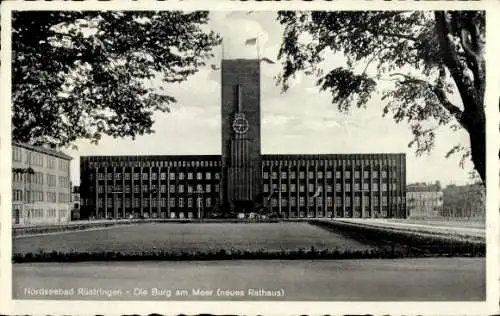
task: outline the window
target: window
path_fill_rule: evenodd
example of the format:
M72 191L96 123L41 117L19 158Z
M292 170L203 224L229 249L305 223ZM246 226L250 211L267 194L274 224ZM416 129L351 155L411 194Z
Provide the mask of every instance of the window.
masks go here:
M379 198L378 196L374 196L372 197L373 205L374 207L378 207L379 205Z
M169 178L171 180L175 180L175 173L171 172L170 171Z
M201 172L197 172L197 180L202 180L202 173Z
M342 198L340 197L336 197L335 202L336 206L338 207L342 205Z
M215 173L215 178L216 180L220 180L220 173L218 172Z
M184 180L185 175L184 174L183 172L180 172L178 175L179 180Z
M133 202L133 207L136 208L140 207L140 200L138 199L134 199Z
M273 171L272 174L272 179L277 179L278 177L278 175L276 171Z
M193 206L193 200L190 196L190 198L188 198L187 202L187 206L188 208L192 208Z
M158 176L156 172L155 172L151 174L151 179L153 180L157 180L157 176Z
M175 193L175 186L174 185L170 185L169 188L169 192L171 193Z
M296 192L296 185L297 184L293 183L291 184L290 185L290 191L292 192Z
M166 180L166 172L161 172L160 175L160 180Z
M203 185L201 184L197 184L197 192L202 192L203 190Z
M149 192L149 188L146 186L142 186L142 192L144 193L148 193Z
M382 183L382 190L383 192L387 191L387 183Z
M169 201L169 206L171 207L175 207L175 198L170 198Z
M360 191L360 183L359 182L355 182L354 186L354 190L356 191Z
M296 179L296 172L294 171L293 170L290 174L290 178L292 179Z
M308 187L308 191L311 192L315 191L314 190L314 185L315 184L309 183Z
M299 188L300 192L305 192L305 185L304 184L300 184Z
M287 185L285 184L281 184L281 192L286 192L287 190Z
M148 180L149 176L148 177L148 173L142 173L142 180Z
M318 171L317 175L318 179L323 179L323 172L322 171Z
M347 197L346 195L345 200L345 205L346 207L350 207L351 203L350 197Z
M327 192L332 192L333 190L333 186L331 184L327 184Z
M345 190L346 192L350 192L351 190L351 184L350 183L346 183L345 186Z
M299 199L299 205L301 206L305 206L305 198L302 196L300 196Z
M193 173L192 172L188 172L187 177L188 180L192 180L193 178Z
M126 198L125 201L125 207L130 208L131 206L131 202L130 198Z
M363 190L369 190L369 184L366 182L364 182L363 185Z
M149 207L149 198L144 198L142 201L142 207Z
M130 193L131 192L130 187L130 185L126 185L125 188L125 193Z
M382 172L382 177L383 179L387 178L387 172L388 171L384 170Z
M327 179L332 179L332 171L327 171L326 175L327 177Z
M264 189L263 187L264 192L269 192L269 186L266 182L266 184L264 184Z
M134 185L134 193L140 193L139 189L140 191L140 187L136 185L135 187Z
M98 199L98 207L103 207L103 199Z
M287 172L286 171L282 171L281 174L281 179L287 179Z
M179 198L178 203L179 207L184 207L184 199L183 198Z
M117 180L121 180L121 172L119 172L115 174L115 179Z
M162 193L166 193L166 185L160 185L160 192Z
M135 180L139 180L140 174L138 173L133 173L133 179Z
M219 192L220 189L219 184L216 184L215 187L215 192Z
M378 171L373 171L372 174L373 179L374 178L378 178Z
M211 197L207 197L206 200L206 206L208 207L212 206L211 205L212 200Z
M180 184L178 187L178 191L179 193L183 193L184 191L184 185Z
M331 207L333 206L332 202L333 204L333 198L329 196L327 198L327 207Z
M125 173L125 180L130 180L130 173L126 172L128 173Z
M206 180L210 180L211 178L211 173L210 172L206 172L205 175Z
M271 203L272 207L276 207L278 204L278 202L276 198L272 198L271 201Z
M301 179L305 179L305 172L304 171L300 171L299 174L299 178Z
M282 199L282 203L281 203L283 207L287 207L288 205L288 200L286 199Z
M269 173L268 172L264 172L263 174L263 178L266 179L270 178L269 177Z
M351 171L347 170L345 172L345 177L346 179L350 179L351 177Z
M378 185L377 181L376 183L375 181L372 185L372 191L378 191L379 190Z
M210 184L206 184L205 188L205 192L208 193L212 192L211 191L211 185Z
M192 185L188 185L187 188L187 192L189 193L193 193L193 186Z
M361 201L360 196L355 196L354 202L354 206L357 207L359 207L361 205Z
M369 171L366 171L366 169L363 173L363 177L366 179L369 178Z
M335 188L336 192L341 192L341 183L336 183Z
M360 177L360 171L356 170L354 173L354 175L355 179L359 179Z
M309 171L308 174L308 178L310 179L314 179L314 172L313 171Z

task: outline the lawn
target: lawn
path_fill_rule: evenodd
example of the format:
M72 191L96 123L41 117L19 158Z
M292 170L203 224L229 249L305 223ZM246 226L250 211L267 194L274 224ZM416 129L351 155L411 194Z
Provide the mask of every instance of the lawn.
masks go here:
M318 250L367 250L371 247L318 227L305 223L254 223L250 224L240 223L191 223L187 224L171 223L150 223L86 231L79 231L18 238L13 238L13 254L20 254L57 251L58 252L106 252L111 251L133 253L153 250L172 251L203 251L224 249L229 250L233 249L256 251L260 250L273 251L287 250L292 251L300 249L310 250L312 246Z

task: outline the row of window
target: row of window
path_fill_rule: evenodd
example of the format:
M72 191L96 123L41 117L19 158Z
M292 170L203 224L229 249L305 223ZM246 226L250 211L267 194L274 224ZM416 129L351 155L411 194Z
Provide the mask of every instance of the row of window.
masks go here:
M25 215L26 213L26 217L31 218L57 218L55 217L63 218L68 216L68 210L64 209L45 209L35 208L33 209L27 209ZM16 216L15 211L12 216Z
M396 157L382 158L384 157L374 157L374 159L349 159L327 160L313 160L301 159L299 160L295 159L278 161L280 160L264 160L263 163L264 166L273 166L277 167L282 166L305 166L309 164L311 166L323 166L325 165L332 166L335 162L339 165L343 165L347 167L355 166L360 168L361 164L366 166L371 165L371 166L380 164L384 165L395 166L399 163L398 162ZM404 164L401 165L404 167Z
M219 181L220 177L220 173L218 172L213 173L207 172L204 174L204 178L202 172L192 173L194 172L186 172L188 173L180 172L179 173L169 172L169 180L182 180L186 179L188 180L192 180L196 178L196 180L211 180L213 176L213 178ZM124 175L124 180L130 180L132 175L133 180L149 180L149 173L144 172L142 173L130 173L126 172ZM97 173L98 180L122 180L122 173ZM166 172L162 172L159 174L161 180L166 180L167 174ZM151 180L158 180L158 173L151 173ZM90 180L94 180L94 175L90 173Z
M182 161L138 161L126 160L124 161L113 161L109 162L91 161L90 160L88 164L89 168L110 167L197 167L195 168L204 167L221 167L221 160L210 160ZM138 157L131 157L131 159Z
M213 188L214 192L219 192L220 188L219 184L211 185L213 184L206 184L189 185L179 184L176 191L176 185L169 185L168 188L169 193L176 193L174 192L183 193L186 191L188 193L211 193ZM142 193L149 193L153 194L158 193L167 193L167 185L161 185L159 186L155 185L151 185L151 187L147 186L142 186ZM131 193L133 188L133 193L141 193L141 186L135 185L137 186L124 185L124 193ZM113 186L107 186L108 192L117 193L123 193L123 188L121 185L117 185ZM105 185L98 185L98 193L105 193ZM93 186L89 187L90 192L93 192Z
M286 207L289 205L293 207L297 206L297 198L291 196L289 200L285 198L281 199L281 200L274 198L271 199L271 207L278 207L280 202L282 207ZM355 196L354 201L354 206L358 207L362 206L362 200L364 206L367 207L370 203L370 198L367 196L363 196L363 201L360 196ZM380 200L378 196L373 196L371 199L373 207L378 207L381 200L381 206L388 206L388 200L384 198ZM343 200L345 206L347 207L351 206L351 198L347 196L343 199L340 197L335 197L335 206L341 206ZM316 199L314 200L309 200L309 206L315 205L319 206L323 206L323 199ZM304 196L300 196L298 200L299 206L306 206L306 200ZM333 197L327 197L326 206L329 207L333 207ZM395 202L400 204L404 202L404 199L400 197L397 197Z
M201 207L211 207L213 202L212 197L200 198L193 199L195 198L168 198L169 207ZM128 208L132 207L136 208L143 207L167 207L167 198L156 199L152 199L146 198L142 199L142 206L141 204L141 200L135 199L126 198L124 201L124 206ZM115 199L113 204L113 199L109 198L106 201L108 207L117 207L119 208L123 206L122 199ZM103 207L105 200L103 199L98 199L98 207Z
M16 173L12 174L14 182L21 182L25 181L32 184L36 184L43 185L44 183L44 174L41 172L36 172L33 174L26 174ZM51 174L46 174L46 182L48 186L56 186L56 176ZM59 186L64 187L69 187L69 177L63 176L59 176Z
M285 183L281 183L280 192L284 193L289 192L297 192L297 186L294 182L289 185ZM365 191L370 191L370 183L365 183L361 184L356 182L354 185L354 191L358 192L362 190ZM387 183L383 182L381 186L381 191L385 192L389 189L392 191L396 191L398 187L396 183ZM335 183L335 192L342 192L342 186L346 192L351 192L351 183L345 183L343 187L341 183ZM312 183L308 183L308 192L324 192L324 186L316 186ZM264 192L270 192L270 186L273 192L278 192L278 184L274 183L271 187L267 182L263 187ZM375 182L371 184L371 191L379 191L379 183ZM305 192L306 186L305 184L298 184L299 192ZM333 192L333 184L326 184L326 192Z
M297 175L297 171L291 171L289 172L285 171L281 171L280 178L283 179L287 179L288 177L291 179L296 179ZM324 171L308 171L308 179L315 179L315 174L317 177L317 179L324 179ZM344 179L350 179L352 172L349 170L345 170L344 175ZM363 173L363 179L370 179L370 171L365 170ZM388 170L381 170L381 178L386 179L388 175ZM271 179L278 179L278 171L271 171ZM332 179L333 175L333 171L326 171L326 179ZM379 171L371 171L372 178L379 178ZM269 179L270 175L269 171L263 171L263 179ZM299 179L305 179L306 171L299 171ZM361 173L360 171L354 171L354 179L360 179ZM337 170L335 173L335 178L340 179L342 175L342 172ZM397 174L395 170L391 170L390 174L392 178L396 178Z
M25 153L25 163L32 166L37 166L44 167L44 160L47 162L45 167L50 169L54 169L56 165L56 161L60 162L59 163L59 170L64 171L69 170L69 161L64 159L58 159L58 158L41 153L33 151L28 151L18 147L12 147L12 157L13 161L18 162L23 162L23 150Z
M12 198L14 202L22 201L27 202L44 202L44 201L48 202L57 203L57 202L62 203L68 203L70 195L67 193L60 193L56 194L56 192L47 192L32 190L28 190L23 194L23 190L13 189L12 192Z

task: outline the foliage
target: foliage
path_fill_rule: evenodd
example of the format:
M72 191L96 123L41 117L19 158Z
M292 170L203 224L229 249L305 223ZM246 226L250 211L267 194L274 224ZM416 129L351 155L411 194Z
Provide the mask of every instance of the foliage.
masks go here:
M13 13L12 88L13 92L12 127L13 140L36 145L47 143L63 146L70 144L79 138L85 138L97 143L103 134L115 137L134 137L138 135L153 133L153 112L158 111L168 111L170 104L177 101L165 91L155 91L148 82L159 76L165 85L182 82L197 71L212 54L212 48L220 43L219 36L205 29L205 25L208 21L208 12L189 12L167 11L157 12L105 11L26 11Z
M449 154L460 152L464 154L463 160L471 157L475 167L484 182L486 178L485 165L485 118L483 101L485 84L485 63L483 53L484 46L485 12L462 11L444 12L412 11L408 12L398 11L322 11L302 12L280 11L277 19L284 27L284 36L279 54L283 67L278 82L286 92L291 78L300 71L318 78L317 84L320 90L331 92L332 102L337 105L339 110L347 112L354 106L361 108L366 107L370 99L379 93L385 105L383 115L391 114L396 122L406 121L410 124L414 137L408 147L415 147L418 156L433 149L438 128L445 126L455 129L464 128L470 135L470 148L457 145L450 150ZM327 58L344 57L346 61L345 65L324 71ZM450 97L452 94L459 95L462 104L455 104Z

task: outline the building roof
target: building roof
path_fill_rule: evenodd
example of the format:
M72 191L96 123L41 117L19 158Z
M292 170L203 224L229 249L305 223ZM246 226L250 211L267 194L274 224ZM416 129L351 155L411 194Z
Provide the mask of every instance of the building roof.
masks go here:
M12 142L12 146L15 147L20 147L29 150L57 157L62 159L71 160L74 158L60 151L53 149L48 148L41 146L37 146L21 143L16 142Z

